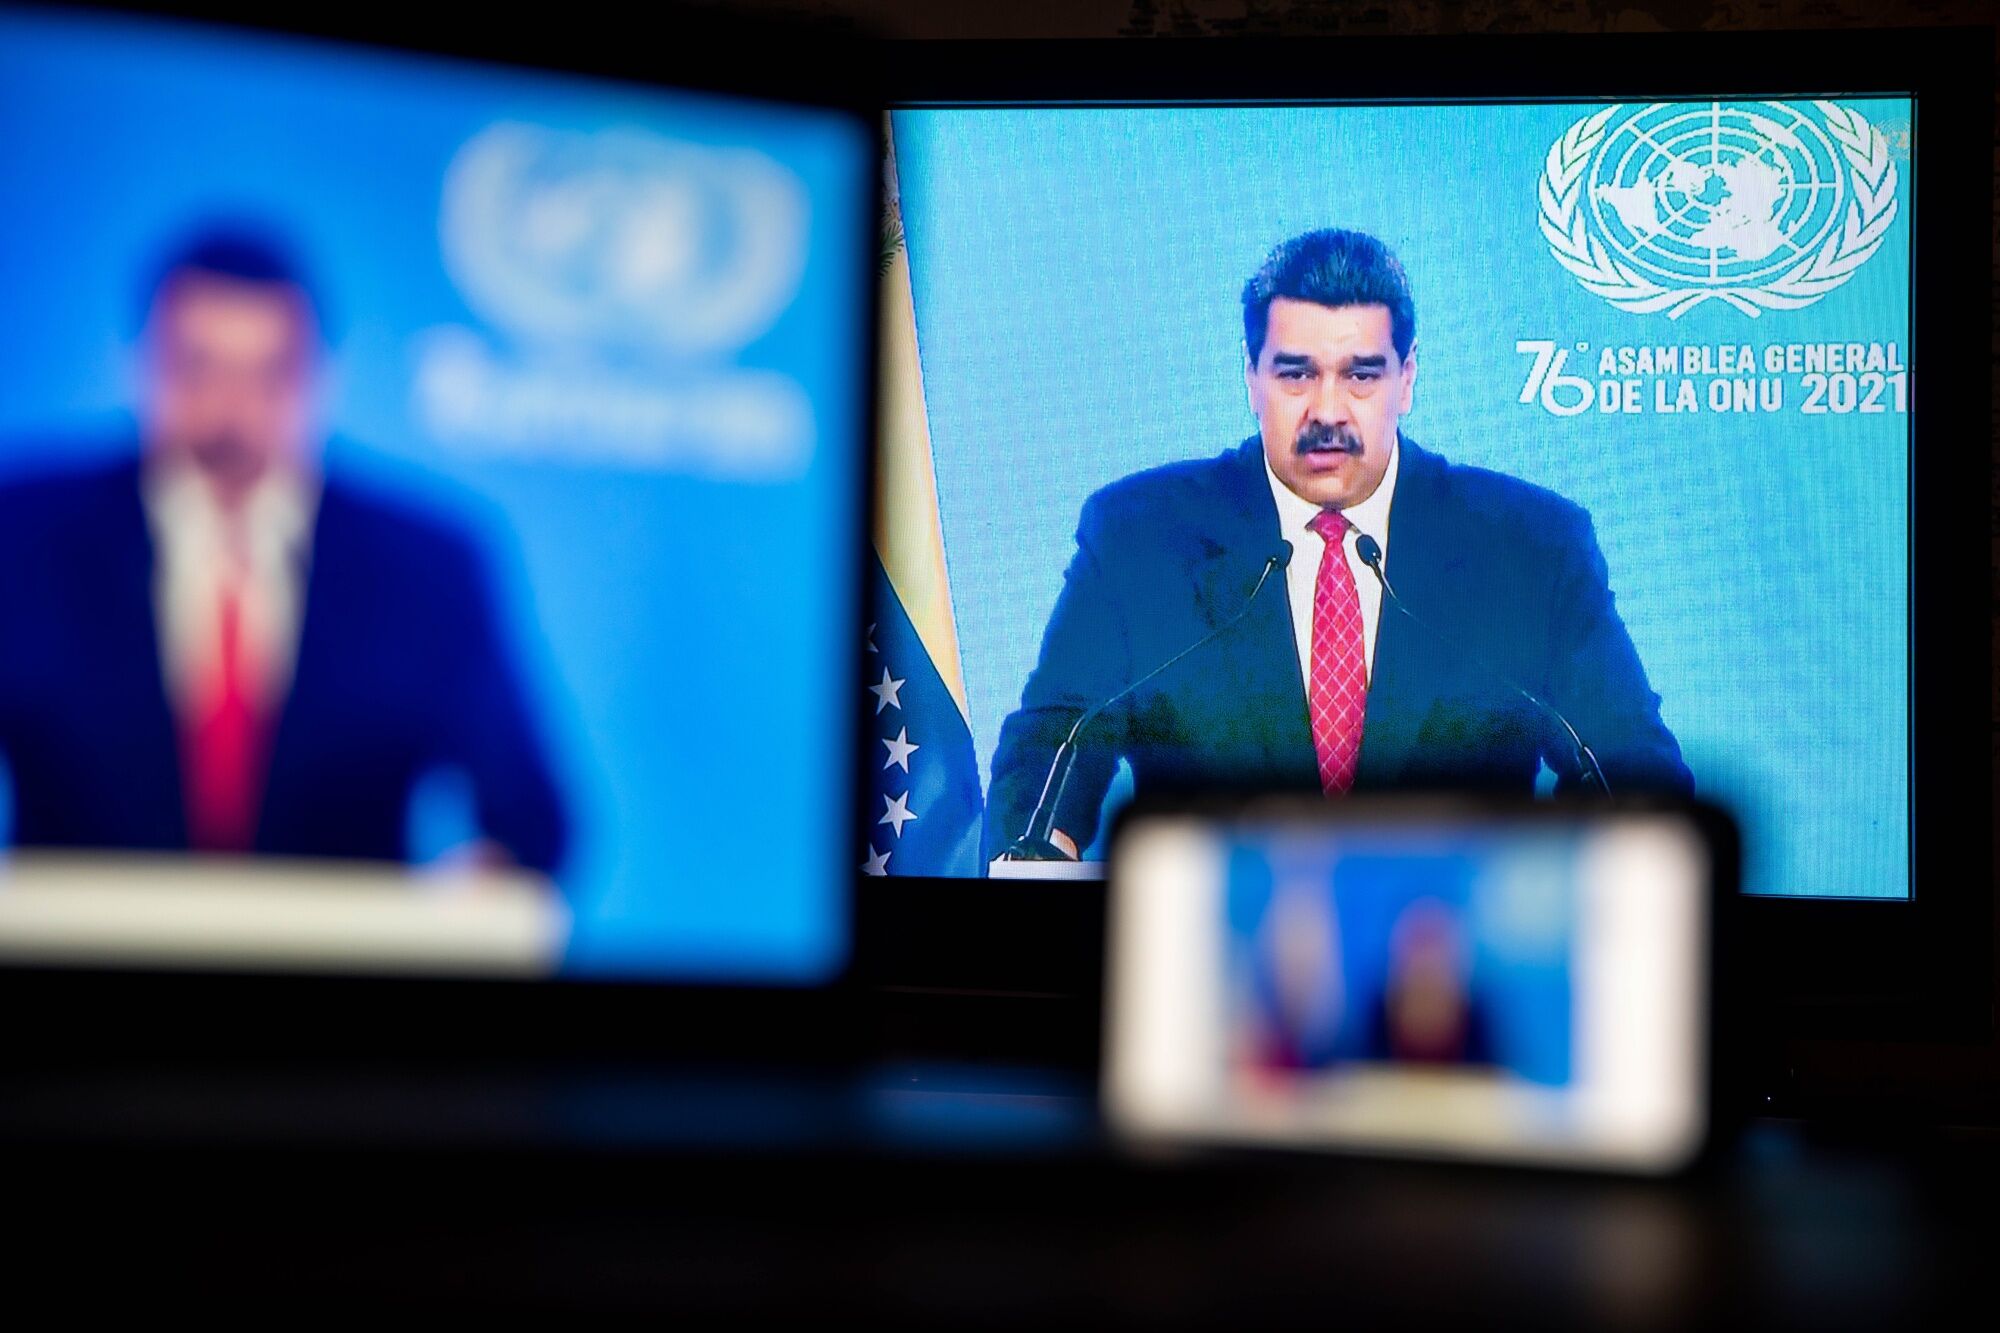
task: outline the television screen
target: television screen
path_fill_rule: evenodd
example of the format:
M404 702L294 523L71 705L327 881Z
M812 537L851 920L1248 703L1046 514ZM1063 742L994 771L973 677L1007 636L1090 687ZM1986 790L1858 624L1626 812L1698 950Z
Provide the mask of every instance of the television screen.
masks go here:
M0 291L0 848L0 954L13 958L814 984L845 962L850 874L823 853L842 837L851 730L846 676L823 669L828 643L854 643L877 144L867 117L850 111L128 17L0 12Z
M1135 789L1244 784L1330 792L1436 786L1541 792L1694 792L1734 809L1745 829L1748 893L1903 900L1911 894L1911 99L1801 96L1779 100L1410 104L911 106L892 116L895 201L872 688L878 773L868 870L921 875L1090 875L1111 814Z
M1729 877L1727 833L1709 815L1668 809L1529 818L1544 811L1357 801L1335 806L1252 803L1238 809L1138 813L1121 826L1112 889L1104 1092L1113 1128L1141 1139L1325 1147L1660 1171L1686 1166L1710 1129L1710 914L1718 883Z

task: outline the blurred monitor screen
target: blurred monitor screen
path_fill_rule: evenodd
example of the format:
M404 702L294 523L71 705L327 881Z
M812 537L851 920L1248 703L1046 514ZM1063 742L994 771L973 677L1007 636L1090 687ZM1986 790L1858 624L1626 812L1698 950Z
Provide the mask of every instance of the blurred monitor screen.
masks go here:
M903 270L893 277L882 484L901 498L883 530L882 649L902 706L876 710L878 762L921 742L909 769L886 770L869 821L885 874L1076 875L1102 859L1111 814L1133 795L1179 787L1587 789L1701 794L1734 810L1748 832L1745 892L1905 901L1911 886L1911 99L1807 92L1777 100L1411 104L909 106L891 118ZM1087 722L1065 783L1048 781L1065 735L1087 711L1210 634L1216 636ZM1086 866L999 860L1046 803L1056 845ZM1332 508L1343 520L1320 614L1328 538L1311 516ZM1291 559L1252 595L1282 543ZM1372 541L1392 598L1359 549ZM1550 708L1591 748L1586 762Z
M790 984L823 982L845 963L850 873L824 853L844 839L852 712L844 663L862 627L855 576L868 397L877 135L861 113L301 39L112 16L0 11L0 291L0 847L0 954L10 958L436 970Z
M1314 1146L1659 1171L1685 1166L1708 1131L1708 931L1715 872L1703 833L1683 815L1596 815L1511 822L1488 815L1376 809L1365 819L1293 811L1214 820L1183 816L1135 817L1113 856L1106 1092L1113 1124L1135 1138Z

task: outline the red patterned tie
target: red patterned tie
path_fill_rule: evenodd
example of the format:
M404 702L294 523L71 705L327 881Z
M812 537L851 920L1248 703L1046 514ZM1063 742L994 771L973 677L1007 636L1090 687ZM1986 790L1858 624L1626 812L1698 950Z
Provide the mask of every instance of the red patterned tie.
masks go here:
M253 846L261 795L263 746L261 720L251 696L249 652L243 641L240 590L232 583L221 590L218 651L209 676L199 685L190 727L185 734L185 766L190 847L201 852L246 852Z
M1343 539L1351 524L1339 511L1324 510L1308 525L1325 540L1325 550L1316 577L1308 691L1309 714L1322 788L1330 796L1347 794L1354 782L1363 731L1367 683L1360 602L1353 575L1345 557Z

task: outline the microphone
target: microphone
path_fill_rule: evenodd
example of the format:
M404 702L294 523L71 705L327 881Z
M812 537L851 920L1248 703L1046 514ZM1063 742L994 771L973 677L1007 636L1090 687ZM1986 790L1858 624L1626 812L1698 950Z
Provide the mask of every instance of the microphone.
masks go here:
M1486 670L1498 680L1561 726L1571 742L1580 770L1593 779L1601 792L1609 797L1611 790L1595 754L1562 712L1512 679L1489 666ZM1420 617L1400 598L1386 576L1381 548L1374 538L1366 534L1357 534L1356 553L1373 572L1386 595L1401 613L1464 656L1474 661L1482 661L1481 656L1473 652L1460 640Z
M1056 751L1025 832L1006 848L1004 856L1012 860L1069 860L1073 858L1052 843L1053 822L1074 770L1076 739L1088 724L1151 680L1235 626L1246 617L1272 574L1287 568L1295 551L1290 541L1281 541L1277 549L1268 557L1254 585L1240 609L1226 621L1079 716Z

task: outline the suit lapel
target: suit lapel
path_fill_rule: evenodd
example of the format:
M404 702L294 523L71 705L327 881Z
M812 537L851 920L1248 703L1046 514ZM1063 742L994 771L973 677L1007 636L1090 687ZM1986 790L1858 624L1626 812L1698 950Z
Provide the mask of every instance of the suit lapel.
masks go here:
M1229 713L1256 719L1264 767L1275 784L1290 785L1304 775L1308 785L1316 784L1317 772L1296 649L1284 569L1273 569L1244 620L1217 642L1217 678L1234 698ZM1278 517L1264 472L1260 439L1251 437L1230 457L1223 473L1223 502L1219 507L1220 523L1205 536L1192 575L1198 606L1203 623L1212 630L1239 612L1281 539Z
M313 774L328 770L327 718L355 712L353 704L339 695L351 676L359 654L341 651L340 631L350 624L348 600L363 580L349 561L354 546L348 539L352 510L345 490L335 478L322 478L303 548L295 554L304 567L291 570L302 599L291 675L271 732L260 832L282 839L321 813L312 808Z
M1426 627L1414 622L1385 595L1381 605L1356 786L1392 786L1407 777L1423 724L1434 710L1444 690L1446 659ZM1434 624L1446 620L1444 609L1461 581L1458 576L1465 557L1446 529L1443 462L1403 437L1398 481L1392 504L1386 573L1403 601Z
M75 605L88 608L79 626L91 640L79 655L79 670L86 675L98 732L115 739L116 753L102 756L107 772L123 772L128 779L121 787L127 826L146 832L139 842L176 842L185 839L178 736L168 698L154 602L154 552L139 488L139 468L136 462L115 472L104 489L104 520L85 529L91 540L78 542L74 559L80 588Z

